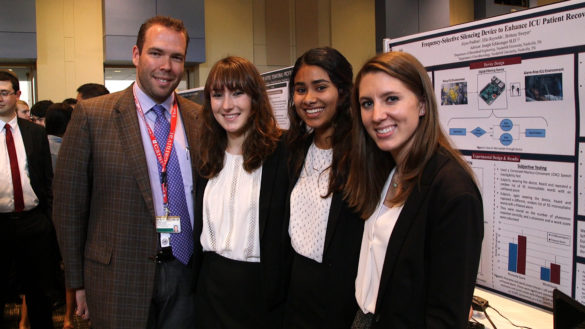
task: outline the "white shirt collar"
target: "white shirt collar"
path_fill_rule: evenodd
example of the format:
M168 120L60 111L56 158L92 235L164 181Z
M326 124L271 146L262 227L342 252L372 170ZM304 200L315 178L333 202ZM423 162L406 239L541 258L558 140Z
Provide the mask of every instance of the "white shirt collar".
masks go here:
M17 127L17 116L15 115L10 121L6 122L2 120L0 120L0 129L4 129L5 124L8 123L11 127L13 132Z
M152 107L158 103L156 102L141 89L139 85L135 82L133 86L136 97L141 106L143 111L145 114L150 111ZM170 108L171 108L174 94L173 92L162 104L168 112Z

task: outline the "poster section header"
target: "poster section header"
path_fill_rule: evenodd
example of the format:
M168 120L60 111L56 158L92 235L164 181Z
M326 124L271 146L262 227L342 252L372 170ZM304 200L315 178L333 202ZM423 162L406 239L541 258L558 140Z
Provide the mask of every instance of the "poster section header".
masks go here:
M394 51L404 51L412 54L416 57L426 66L431 66L496 57L507 56L532 52L577 46L585 44L585 33L582 33L582 27L585 20L585 2L578 8L569 9L557 8L558 12L545 11L539 8L542 15L538 16L539 10L527 10L515 21L504 22L495 20L490 23L478 21L468 25L464 28L447 32L437 31L433 34L412 35L406 42L403 38L388 41L389 48ZM542 38L551 35L560 36L555 38ZM458 48L457 52L450 51L453 47Z

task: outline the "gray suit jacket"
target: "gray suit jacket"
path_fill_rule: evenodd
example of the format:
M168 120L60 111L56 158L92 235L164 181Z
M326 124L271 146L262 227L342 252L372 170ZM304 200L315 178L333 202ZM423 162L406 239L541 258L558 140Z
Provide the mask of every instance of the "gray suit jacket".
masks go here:
M155 214L145 154L131 86L124 91L80 102L74 111L61 147L54 184L54 220L65 265L67 287L73 288L85 288L93 326L97 328L145 328L154 285L155 263L149 258L156 254L158 246L158 235L155 228ZM189 146L196 144L194 125L200 106L178 96L179 107ZM196 177L193 170L194 182Z

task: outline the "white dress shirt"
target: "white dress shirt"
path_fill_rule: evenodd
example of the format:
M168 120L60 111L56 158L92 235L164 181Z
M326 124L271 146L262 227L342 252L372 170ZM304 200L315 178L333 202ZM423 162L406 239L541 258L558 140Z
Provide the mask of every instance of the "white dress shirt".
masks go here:
M230 259L249 262L260 262L259 221L259 201L262 171L262 166L251 173L246 172L243 167L243 155L233 155L225 151L224 166L217 176L209 180L206 186L203 199L203 227L200 239L204 251L211 251Z
M375 313L377 299L381 276L389 240L395 225L404 205L389 208L384 205L384 200L391 181L396 169L393 169L386 182L377 208L367 221L365 222L359 260L358 272L355 284L355 295L358 304L363 313Z
M14 212L14 195L10 162L6 141L6 133L5 126L6 122L0 120L0 209L0 213L5 213ZM16 116L7 123L13 128L11 130L17 155L24 200L24 210L31 210L39 204L39 201L31 186L30 177L28 167L25 147L19 127L17 123L17 118Z
M333 153L333 149L319 149L313 142L308 151L300 176L291 193L290 206L289 234L291 238L291 243L295 251L299 254L321 263L323 258L324 244L332 197L330 194L327 198L321 197L327 194L329 185L330 169Z

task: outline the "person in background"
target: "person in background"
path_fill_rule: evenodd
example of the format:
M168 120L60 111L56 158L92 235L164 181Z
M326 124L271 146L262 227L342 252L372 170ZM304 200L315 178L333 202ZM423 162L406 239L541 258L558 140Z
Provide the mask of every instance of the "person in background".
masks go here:
M67 105L73 108L77 103L77 99L71 98L68 98L64 99L62 103Z
M32 121L29 107L27 102L19 99L16 104L16 109L17 117L28 121ZM26 298L23 294L23 299L21 305L21 318L19 324L19 329L25 329L30 328L30 323L28 318L28 314L26 304Z
M78 94L77 95L77 101L88 99L108 94L110 93L109 91L104 85L95 83L88 83L81 85L77 90Z
M132 50L132 60L136 68L136 82L123 91L82 101L77 104L64 137L56 167L54 193L54 220L65 267L67 288L76 289L77 313L85 319L91 318L92 325L96 328L194 328L194 307L192 259L194 241L192 232L194 161L188 146L197 145L195 125L200 106L174 93L183 75L189 36L182 21L169 17L157 16L149 19L140 27L136 43ZM172 233L174 224L180 227L179 233Z
M355 294L359 307L352 328L438 328L461 329L466 328L479 263L483 233L483 212L482 199L471 169L441 130L433 86L425 69L419 61L411 55L403 52L390 52L375 57L366 62L357 75L352 98L353 136L350 173L345 189L347 198L366 220L361 247Z
M16 104L17 116L22 119L26 120L31 121L31 112L27 102L24 101L19 99Z
M55 172L57 158L62 142L62 138L65 133L66 129L71 117L72 109L70 105L63 103L53 103L48 109L45 118L45 127L49 143L52 160L53 169ZM66 308L63 323L63 329L74 329L74 322L73 318L75 305L75 291L73 290L66 289L65 296ZM61 263L59 256L59 263Z
M354 285L358 261L360 244L364 224L357 213L351 210L343 199L343 188L348 172L348 160L351 150L351 132L350 99L353 75L351 66L344 56L332 48L316 48L308 51L298 58L293 69L289 86L290 102L289 111L290 127L288 132L289 164L291 168L290 219L288 230L294 253L285 317L285 328L349 328L357 308Z
M285 151L280 140L281 132L277 126L262 79L255 67L248 60L238 57L227 57L214 64L208 76L204 89L205 104L198 126L198 169L201 177L196 182L195 203L196 271L198 275L195 313L197 328L279 328L282 324L282 315L288 271L285 267L288 249L284 233L287 222L285 208L288 183Z
M44 127L45 125L45 120L46 112L49 107L49 106L54 103L50 100L43 100L36 103L32 106L30 110L31 114L31 118L32 122L33 122L40 125Z
M45 118L45 127L48 137L52 160L53 168L55 171L57 158L62 142L62 138L65 133L66 129L71 117L72 107L64 103L53 103L48 109Z
M0 232L0 247L4 254L3 268L0 272L0 327L3 327L4 306L14 282L9 280L7 268L13 267L16 271L16 277L24 290L31 328L53 328L49 295L54 276L54 231L51 222L52 180L53 176L48 141L44 128L23 119L17 118L16 105L21 93L17 77L9 71L0 71L0 169L4 174L0 175L0 218L2 225Z

